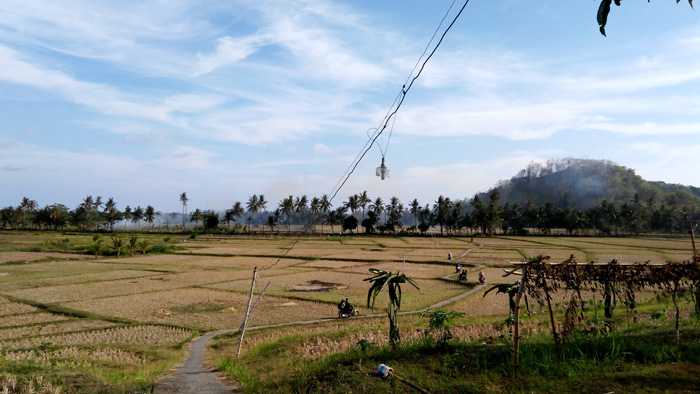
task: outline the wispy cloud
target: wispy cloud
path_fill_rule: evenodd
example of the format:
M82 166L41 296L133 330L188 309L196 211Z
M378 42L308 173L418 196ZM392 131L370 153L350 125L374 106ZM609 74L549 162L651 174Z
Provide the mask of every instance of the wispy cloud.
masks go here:
M271 41L263 35L253 35L244 37L231 37L229 36L218 38L215 52L207 54L198 54L194 69L194 74L198 76L209 73L222 67L238 63L246 59L258 49Z
M25 168L15 166L8 164L3 164L5 165L0 165L0 171L11 172L17 172L25 170Z
M168 192L185 187L202 190L236 183L236 190L257 190L267 192L326 192L365 140L365 131L381 120L441 14L439 7L416 5L435 14L413 15L414 9L398 11L379 2L353 3L325 0L235 0L228 2L200 2L195 0L99 2L84 0L49 2L7 0L0 3L0 99L8 100L0 111L4 121L0 134L31 143L32 148L0 147L2 172L26 189L30 186L11 168L32 169L39 177L70 177L72 171L136 188L160 182ZM394 168L392 181L378 185L373 176L353 178L353 187L372 188L385 195L416 192L416 184L425 185L424 198L439 189L456 194L480 190L546 153L522 154L519 145L548 145L566 132L588 133L599 141L629 141L637 138L667 144L660 148L691 155L695 151L679 150L678 135L696 144L700 129L700 49L697 29L684 28L687 34L645 42L644 46L613 56L590 45L542 57L541 43L516 45L517 40L495 39L488 26L473 19L456 27L408 97L394 127L394 134L410 136L416 143L400 153L416 158L409 168ZM508 148L515 159L508 161L481 159L466 163L423 150L423 142L433 137L469 137ZM70 151L57 142L97 131L108 131L87 150ZM24 100L42 106L42 122L27 115L32 108L16 104ZM483 6L505 13L518 12L519 2ZM39 129L44 141L19 130ZM483 146L475 145L465 148L478 153ZM657 160L659 155L635 150ZM591 147L592 156L601 148Z

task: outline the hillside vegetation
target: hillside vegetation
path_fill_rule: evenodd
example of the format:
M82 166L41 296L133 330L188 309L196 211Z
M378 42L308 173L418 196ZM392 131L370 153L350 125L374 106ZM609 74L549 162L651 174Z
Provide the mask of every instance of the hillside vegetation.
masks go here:
M675 206L696 207L700 206L700 188L645 180L633 170L609 161L566 158L559 160L550 160L545 164L533 163L509 180L500 183L495 189L499 191L502 201L513 204L524 204L529 203L539 206L549 203L559 208L589 209L595 207L605 200L610 203L621 204L637 199L646 202L652 202Z

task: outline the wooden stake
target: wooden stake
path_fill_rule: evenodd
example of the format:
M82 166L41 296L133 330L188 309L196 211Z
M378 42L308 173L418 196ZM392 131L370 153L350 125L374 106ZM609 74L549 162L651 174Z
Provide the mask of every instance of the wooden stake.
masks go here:
M241 348L242 350L242 345L250 314L252 305L254 291L257 274L257 267L254 267L249 296L247 306L246 313L243 321L240 328L241 333L238 346L236 359L240 358Z
M519 316L520 302L525 290L524 288L528 273L527 266L523 266L523 274L518 288L518 292L516 296L513 320L512 357L513 371L514 375L519 365L519 346L520 342L519 325Z
M675 331L675 335L676 345L680 345L680 329L679 325L680 317L680 311L678 301L679 281L675 280L673 286L672 300L674 305L675 311L675 326L674 324Z
M546 279L545 278L543 289L545 294L545 298L547 302L548 311L549 315L552 334L557 352L560 356L561 354L560 339L557 331L557 327L556 322L554 318L553 309L551 303L551 296L548 291Z
M696 226L691 224L690 229L690 233L692 246L693 252L693 261L696 262L700 262L696 247L695 236L694 231Z

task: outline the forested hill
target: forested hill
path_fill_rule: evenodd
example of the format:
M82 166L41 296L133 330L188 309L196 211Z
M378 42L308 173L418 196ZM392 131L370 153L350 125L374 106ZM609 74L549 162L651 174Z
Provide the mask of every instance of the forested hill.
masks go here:
M604 200L616 204L620 204L634 200L636 195L640 202L651 202L679 207L688 206L700 207L700 188L659 182L646 181L632 170L609 161L577 159L562 159L541 164L533 163L509 180L500 182L495 188L499 191L502 202L522 204L530 203L539 206L550 203L559 208L568 208L587 209L598 205Z

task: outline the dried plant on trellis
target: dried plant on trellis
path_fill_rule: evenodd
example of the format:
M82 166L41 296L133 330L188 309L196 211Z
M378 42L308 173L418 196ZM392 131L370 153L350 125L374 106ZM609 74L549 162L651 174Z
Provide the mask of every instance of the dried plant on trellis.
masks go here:
M628 312L634 313L637 306L637 294L644 289L660 291L670 295L675 309L675 327L676 341L680 342L680 318L679 297L682 291L697 285L700 278L700 266L693 261L682 263L654 264L648 263L621 264L615 259L606 264L579 264L573 256L560 264L551 264L547 256L539 256L519 266L520 272L528 272L521 281L524 293L535 299L542 305L547 305L552 335L558 349L563 336L571 334L577 322L583 320L585 305L582 292L587 290L602 293L606 320L612 319L615 305L618 299L622 300ZM553 295L562 291L568 292L570 296L565 318L564 328L560 334L555 318L552 303Z

